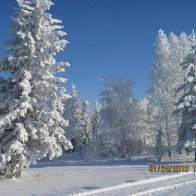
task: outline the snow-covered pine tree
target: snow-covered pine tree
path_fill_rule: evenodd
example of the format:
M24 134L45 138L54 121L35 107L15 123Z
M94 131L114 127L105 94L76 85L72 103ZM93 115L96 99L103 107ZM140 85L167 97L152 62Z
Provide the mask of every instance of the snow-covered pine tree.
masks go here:
M64 101L68 96L65 92L64 88L59 87L58 84L65 82L65 78L56 77L56 73L63 71L69 64L62 62L56 62L54 57L57 52L62 51L68 42L60 38L66 34L61 30L62 26L56 25L62 21L54 19L47 11L53 4L50 0L17 0L19 6L17 12L16 16L13 20L12 31L16 39L9 41L10 47L9 46L10 55L4 58L1 62L0 70L8 72L9 76L4 86L1 85L0 100L1 98L0 108L1 112L0 119L0 171L1 175L20 177L22 169L34 163L44 157L49 156L50 159L61 155L63 151L62 146L67 150L72 148L71 142L64 136L64 127L68 126L68 121L63 118L64 108Z
M83 125L82 117L82 113L78 96L77 91L77 89L75 85L72 85L71 88L69 95L70 93L71 98L68 99L65 104L65 119L68 119L69 121L69 126L65 128L65 134L67 138L71 140L75 151L77 151L79 141L78 141L82 135L82 123Z
M187 75L185 76L184 83L180 88L181 91L182 89L183 94L180 99L177 107L177 111L182 112L182 120L181 124L179 128L179 137L178 142L179 150L185 149L188 153L191 152L195 152L195 162L196 160L196 117L195 119L196 113L196 47L195 45L185 59L182 65L183 67L186 71Z

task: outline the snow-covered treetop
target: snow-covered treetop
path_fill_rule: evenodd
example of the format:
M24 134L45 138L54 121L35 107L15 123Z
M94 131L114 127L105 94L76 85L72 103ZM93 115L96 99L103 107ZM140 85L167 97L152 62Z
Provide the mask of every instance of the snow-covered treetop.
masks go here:
M41 9L42 11L46 11L46 10L50 9L51 5L52 5L54 4L50 1L52 0L17 0L18 3L20 7L26 8L28 9L32 9L32 7L35 7Z

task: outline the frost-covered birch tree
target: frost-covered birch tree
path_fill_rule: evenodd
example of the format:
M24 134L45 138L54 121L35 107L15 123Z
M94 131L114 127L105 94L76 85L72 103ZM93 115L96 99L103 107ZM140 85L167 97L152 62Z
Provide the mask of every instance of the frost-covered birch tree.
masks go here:
M134 141L134 137L132 134L133 129L133 125L135 121L134 116L135 118L133 107L131 100L132 96L132 81L126 76L116 79L108 78L104 78L104 83L106 87L104 91L101 94L101 101L102 105L101 116L103 120L104 127L105 127L103 135L107 136L106 140L109 140L109 142L115 144L114 148L118 149L121 158L125 158L127 154L133 150L132 145ZM135 150L137 145L134 145Z
M14 36L13 40L9 41L10 46L9 48L10 54L1 61L0 70L8 72L10 77L0 85L0 109L1 113L0 118L0 171L1 175L20 177L22 169L34 163L42 158L47 156L51 159L60 156L63 151L62 147L66 150L72 148L71 142L64 136L64 128L68 125L68 121L63 118L64 108L64 102L68 96L63 88L57 85L66 81L64 78L56 77L56 73L61 72L68 66L68 63L58 62L55 59L56 52L63 51L68 42L60 37L66 35L61 29L63 27L58 25L61 21L52 18L52 15L47 12L53 4L50 0L17 0L18 6L16 15L13 19L12 32Z
M147 147L155 145L155 140L156 133L155 129L156 125L155 122L154 117L156 113L156 109L154 105L152 105L151 100L147 97L145 97L140 99L136 101L137 113L137 118L136 130L141 134L139 134L142 141L144 147Z
M167 37L163 30L160 30L158 34L155 46L156 47L155 56L151 73L151 78L153 83L152 85L150 94L152 99L156 99L155 103L159 109L159 118L158 116L154 119L161 119L158 125L157 130L161 130L163 133L164 140L164 145L167 146L168 155L171 155L172 147L177 141L177 133L178 123L180 123L180 113L178 116L174 116L173 113L175 109L176 104L180 95L176 93L176 91L183 81L184 73L179 65L183 62L183 58L187 55L191 48L194 37L193 35L187 36L184 32L180 36L176 36L173 32Z
M168 92L171 88L170 86L172 85L171 80L167 80L167 77L174 73L171 72L171 66L169 56L170 58L170 46L168 38L162 30L160 30L158 34L155 47L156 45L155 57L152 69L151 76L153 83L151 90L151 96L152 96L156 97L154 98L160 100L157 102L153 102L158 104L159 105L155 106L160 108L159 113L161 121L159 122L159 126L156 131L161 130L166 136L165 132L169 133L168 134L168 144L169 148L170 148L171 144L171 132L168 127L169 114L171 118L172 116L171 115L173 111L173 110L169 112L168 109L175 107L173 103L173 107L171 108L171 105L167 99L168 98L170 98L170 93L168 96ZM171 150L172 149L168 149L168 153L171 153ZM164 129L163 131L163 127L165 127ZM171 78L174 79L174 77Z

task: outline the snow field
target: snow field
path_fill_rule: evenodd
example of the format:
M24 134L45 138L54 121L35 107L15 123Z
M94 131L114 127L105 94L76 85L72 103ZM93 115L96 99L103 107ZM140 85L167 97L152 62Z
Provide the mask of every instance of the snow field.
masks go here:
M160 177L151 178L134 182L120 184L120 185L113 186L95 190L89 191L88 191L81 193L72 194L69 196L81 196L100 195L113 195L111 196L118 195L123 195L128 194L133 191L133 187L136 186L137 186L135 190L136 192L133 194L129 194L136 196L149 194L158 192L162 192L168 190L176 188L183 186L192 184L196 182L196 180L192 180L184 182L185 178L183 177L187 177L187 175L189 180L190 176L193 176L194 172L188 172L186 173L181 173L169 175L160 176ZM144 191L138 192L138 190L140 190L143 185L148 185L146 184L151 185L147 187L152 187L156 186L156 184L161 187L149 189ZM162 187L162 181L166 181L166 184L173 183L172 181L175 181L175 183L179 181L183 181L183 182L176 184Z

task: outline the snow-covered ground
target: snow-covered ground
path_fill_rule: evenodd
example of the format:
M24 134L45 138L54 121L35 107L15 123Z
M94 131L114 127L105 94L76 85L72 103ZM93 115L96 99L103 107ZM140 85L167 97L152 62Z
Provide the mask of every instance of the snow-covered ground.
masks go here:
M150 173L148 170L148 163L146 162L115 160L111 160L93 161L89 162L73 159L69 154L66 158L62 158L51 161L46 160L39 163L35 166L29 169L26 169L22 176L19 180L4 178L0 179L0 195L11 196L24 196L28 195L33 196L51 196L55 195L59 196L68 195L82 196L89 195L107 196L144 195L152 194L163 195L181 195L185 196L196 195L196 173L192 172L186 173Z

